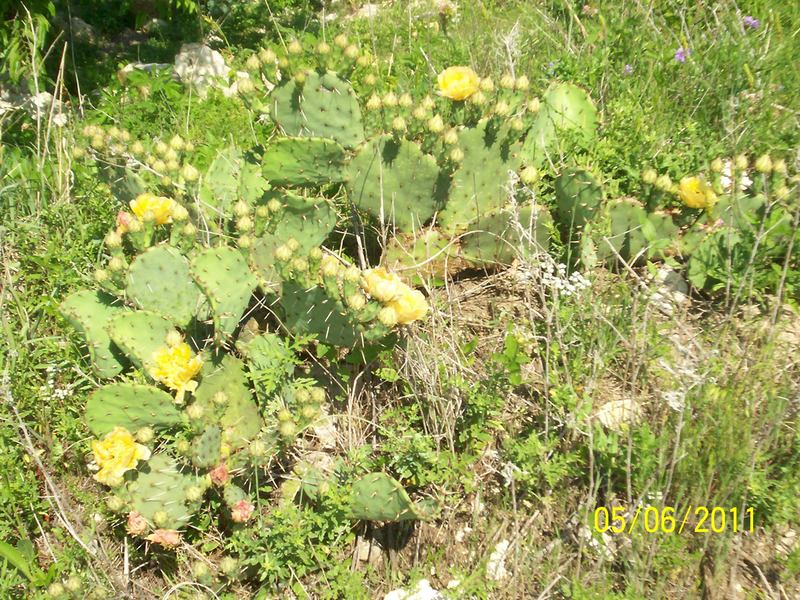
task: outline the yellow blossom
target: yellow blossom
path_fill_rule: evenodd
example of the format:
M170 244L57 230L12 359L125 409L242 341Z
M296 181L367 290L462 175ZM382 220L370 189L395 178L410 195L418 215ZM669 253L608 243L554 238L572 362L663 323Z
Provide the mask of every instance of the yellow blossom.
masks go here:
M185 392L194 392L198 384L193 379L202 366L203 360L199 355L193 356L188 343L183 342L172 346L164 346L155 351L148 366L148 371L152 377L177 393L175 399L176 403L182 403Z
M383 303L390 302L404 293L408 288L396 274L388 272L385 268L378 267L363 272L362 288L373 298Z
M682 202L689 207L710 210L718 200L710 185L705 182L701 177L682 177L678 187L678 194Z
M464 100L474 94L479 89L480 83L480 79L476 73L469 67L457 66L446 68L438 76L438 84L441 95L454 100Z
M130 206L133 212L140 221L144 220L144 216L148 211L152 212L155 218L155 222L159 225L172 222L172 213L177 205L174 200L148 193L139 194L136 199L130 202Z
M428 309L428 305L423 294L419 291L409 289L408 292L403 294L386 306L393 308L397 316L397 322L402 325L421 319L427 314Z
M94 476L95 480L111 487L121 486L123 476L126 471L136 468L138 460L147 460L150 456L150 450L146 447L137 443L131 433L123 427L116 427L100 440L92 440L91 447L95 461L100 469Z

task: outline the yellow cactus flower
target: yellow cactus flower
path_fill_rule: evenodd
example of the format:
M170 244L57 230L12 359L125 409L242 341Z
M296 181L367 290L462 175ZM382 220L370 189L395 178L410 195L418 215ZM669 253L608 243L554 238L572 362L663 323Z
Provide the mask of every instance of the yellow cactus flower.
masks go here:
M155 351L148 367L148 371L152 377L169 388L177 392L175 402L179 404L183 403L183 397L186 392L194 392L199 384L193 379L202 367L203 361L199 355L192 356L192 351L187 343L183 342L172 346L164 346Z
M684 204L689 207L709 210L714 206L717 201L717 197L709 184L699 177L694 176L681 178L678 188L678 193L679 197Z
M438 75L438 85L440 90L440 94L450 99L459 101L464 100L478 91L480 84L480 78L471 68L462 66L454 66L446 69Z
M397 322L402 325L408 324L414 321L424 318L427 313L429 308L424 296L419 290L409 290L387 305L394 310L397 316Z
M138 460L148 460L151 454L148 448L136 442L132 434L126 429L122 427L116 427L100 440L92 440L91 447L95 461L100 469L93 477L96 481L112 487L116 487L122 484L122 478L126 471L136 468Z
M363 271L362 287L371 297L383 303L387 303L402 295L408 288L396 274L388 272L386 269L379 267Z
M172 214L174 209L178 206L176 202L170 198L158 196L149 193L139 194L136 199L130 202L131 209L139 220L143 221L146 213L151 212L155 218L155 223L159 225L172 222Z

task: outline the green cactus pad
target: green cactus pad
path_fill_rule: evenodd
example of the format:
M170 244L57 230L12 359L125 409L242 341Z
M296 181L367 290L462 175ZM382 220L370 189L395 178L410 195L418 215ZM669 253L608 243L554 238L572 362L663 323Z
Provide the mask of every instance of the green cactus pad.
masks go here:
M181 421L181 414L175 406L171 395L155 387L140 384L114 383L100 388L91 395L87 402L85 412L87 424L92 432L98 436L104 435L117 426L123 427L133 433L144 427L149 427L166 429L178 425Z
M167 334L174 329L172 322L157 314L146 311L129 311L113 317L108 323L107 330L112 340L131 360L137 367L144 368L145 364L150 360L154 352L164 345Z
M106 330L107 325L110 319L119 314L127 312L126 308L114 297L99 291L82 290L71 295L60 304L60 311L69 322L82 336L88 347L94 371L100 378L111 378L121 373L124 368L124 356L112 342Z
M228 335L232 334L249 303L252 293L258 282L241 253L233 248L223 246L203 250L193 256L191 264L191 274L211 303L215 327L215 331Z
M364 520L381 521L428 520L434 519L437 511L434 503L415 503L411 501L407 493L400 483L391 477L383 473L371 473L361 478L353 484L350 511L351 518Z
M223 498L226 504L229 508L233 508L235 504L243 500L248 500L248 495L242 488L234 484L228 484L223 491Z
M309 289L294 282L287 282L282 285L281 304L285 312L284 325L295 335L316 334L319 342L333 345L349 347L362 344L364 340L361 336L363 328L350 319L348 311L340 300L330 298L322 287L313 287Z
M192 464L199 468L211 469L221 461L221 431L219 427L213 425L208 427L198 436L192 441L191 456Z
M294 138L277 138L267 147L262 162L262 174L270 183L278 185L319 186L343 180L345 156L343 146L330 139L306 137Z
M227 216L231 214L232 208L237 201L242 200L251 205L255 204L269 188L269 184L262 175L260 166L256 163L247 160L242 151L235 147L230 147L220 151L210 166L202 181L199 192L199 198L206 217L215 220L222 216Z
M139 468L136 479L128 483L119 493L120 497L128 501L132 510L138 512L150 523L154 525L154 516L160 512L166 513L167 518L165 522L158 525L159 528L180 530L188 524L196 507L187 500L187 489L198 484L198 478L182 473L178 464L166 454L156 454L144 465Z
M202 382L194 394L195 402L204 408L203 420L207 423L219 425L225 438L233 449L240 448L259 433L263 422L253 398L242 361L230 355L225 355L221 362L215 364L208 362L204 367ZM224 402L215 402L215 394L222 392L225 398Z
M168 246L158 246L146 250L135 259L128 270L126 289L126 297L138 307L161 315L182 326L188 325L194 317L200 313L204 299L201 291L190 275L189 261L175 248Z
M348 189L350 198L355 204L375 217L395 226L402 231L412 231L420 229L423 224L430 219L442 203L439 181L439 169L433 157L424 153L416 143L405 140L398 140L390 136L378 136L361 147L348 166Z
M603 202L603 190L590 173L581 169L566 169L555 179L556 207L556 214L559 226L565 241L578 239L577 232L588 222L592 220L600 209Z
M550 86L542 98L540 111L527 135L522 152L526 164L539 168L547 158L555 159L560 152L567 149L566 142L586 145L595 138L599 122L596 107L587 93L582 89L572 84L556 83Z
M309 71L302 87L298 86L293 79L288 79L272 91L270 97L270 111L272 119L287 135L296 136L322 137L334 140L346 148L352 148L364 141L364 130L358 101L350 84L340 79L333 73L321 74Z
M310 250L322 244L337 224L337 215L335 210L326 199L306 198L288 192L280 193L275 192L268 195L279 200L284 205L279 218L273 229L255 240L250 252L250 265L258 277L261 286L271 291L276 291L280 283L281 279L275 267L274 250L291 238L295 239L299 245L296 255L303 256Z
M628 262L637 263L657 255L670 245L677 229L669 215L656 213L648 214L638 201L631 199L620 199L608 204L609 227L608 234L596 243L598 258L613 262L620 258Z
M545 252L549 249L552 220L547 210L542 207L527 206L520 208L517 214L509 210L502 210L483 217L470 226L470 231L461 240L461 257L473 265L478 266L493 264L511 264L516 257L538 252Z
M512 173L517 171L520 164L519 153L521 146L509 132L507 127L498 125L494 120L483 120L475 127L462 129L459 133L459 146L464 154L464 159L452 177L447 204L439 216L439 223L444 231L452 234L463 231L473 221L506 205L510 195L509 185Z

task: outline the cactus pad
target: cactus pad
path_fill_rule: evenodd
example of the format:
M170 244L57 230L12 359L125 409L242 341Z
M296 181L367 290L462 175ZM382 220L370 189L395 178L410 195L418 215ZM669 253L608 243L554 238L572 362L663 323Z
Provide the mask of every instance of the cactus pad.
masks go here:
M259 165L247 160L242 151L235 147L229 147L219 152L203 178L199 193L199 198L208 218L215 219L220 216L230 214L232 207L237 201L242 200L253 206L269 188L269 184L263 177Z
M555 181L555 190L557 202L556 213L560 228L565 239L574 241L577 237L576 232L595 217L603 202L603 189L587 171L580 169L567 169L558 176Z
M519 153L521 146L514 136L510 136L507 128L499 125L493 120L483 120L478 126L464 129L459 133L459 146L463 151L465 157L453 175L446 207L439 215L439 221L443 229L449 233L456 233L464 230L469 223L502 207L508 202L510 194L509 185L513 173L520 166Z
M353 484L350 508L350 516L355 519L382 521L427 520L435 518L436 510L435 503L426 502L416 503L412 502L407 493L400 483L391 477L383 473L371 473L361 478Z
M656 213L648 214L638 201L626 198L613 201L608 207L610 226L609 234L597 243L597 254L599 258L613 262L621 258L626 261L635 263L651 257L670 245L677 228L669 215Z
M159 314L182 326L188 325L198 312L204 300L201 292L191 276L188 260L175 248L168 246L157 246L142 253L132 263L127 276L126 295L137 307Z
M82 290L71 295L63 301L60 307L60 311L70 323L82 336L87 344L95 373L102 378L110 378L122 373L124 357L117 347L112 343L106 329L109 320L118 314L126 312L125 307L114 297L99 291Z
M262 174L270 183L279 185L318 186L343 180L345 156L343 147L331 139L306 137L294 138L276 138L268 147L262 159Z
M287 135L331 138L346 148L353 148L364 140L364 130L358 101L350 84L342 80L333 73L320 74L315 72L309 72L303 85L299 86L290 78L270 92L270 110L272 119Z
M132 361L138 367L142 369L151 358L154 352L164 345L167 334L173 330L173 325L170 321L159 315L148 311L132 311L123 313L112 318L108 323L107 330L112 340Z
M137 384L113 383L100 388L89 397L85 410L87 425L96 436L103 436L117 426L124 427L134 433L144 427L169 428L181 423L181 414L175 406L171 395L155 387Z
M309 289L294 282L287 282L282 286L281 303L285 312L285 325L294 335L317 334L319 342L341 346L354 346L362 342L360 326L349 318L348 311L340 300L329 297L323 288L315 286Z
M401 233L392 238L386 248L382 262L391 270L396 271L408 270L413 273L440 276L458 271L463 266L463 262L458 258L459 244L452 242L445 236L434 229L426 229L416 234L410 233Z
M350 198L355 204L375 217L395 226L402 231L413 231L421 228L422 224L429 220L442 203L439 181L439 170L433 157L423 153L419 146L412 141L398 140L390 136L381 136L371 140L361 148L348 167L348 189Z
M209 469L218 464L221 458L221 445L222 441L220 428L216 426L209 426L198 436L192 442L191 457L193 465L199 468L204 468Z
M194 279L208 298L211 304L216 332L230 335L235 330L244 311L248 306L252 292L258 281L240 252L232 248L222 246L203 250L193 257L191 265L191 272Z
M550 243L550 231L552 227L552 220L547 210L541 207L528 206L520 208L517 214L508 210L497 211L479 219L470 226L470 231L462 238L461 257L476 266L491 264L510 264L518 255L547 251Z
M119 495L128 502L133 510L139 513L153 525L155 514L161 512L166 513L166 520L156 526L165 529L180 529L186 526L190 519L194 508L187 499L187 489L199 483L197 478L181 472L178 464L166 454L155 454L145 465L140 467L135 480L128 482L125 488L119 491Z

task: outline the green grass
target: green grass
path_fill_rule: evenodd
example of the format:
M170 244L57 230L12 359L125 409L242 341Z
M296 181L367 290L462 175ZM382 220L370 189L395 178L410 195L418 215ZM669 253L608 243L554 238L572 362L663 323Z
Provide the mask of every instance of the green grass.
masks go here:
M618 599L723 597L734 576L752 598L783 588L785 598L798 593L799 545L784 548L779 540L800 525L797 332L784 339L770 323L775 275L759 264L757 293L740 301L752 309L730 313L717 296L695 296L688 308L665 316L648 303L636 274L594 271L591 288L568 297L503 274L459 281L433 293L441 313L416 337L368 365L335 364L336 377L352 397L338 397L333 409L347 421L348 442L335 449L338 483L316 503L299 506L269 496L274 507L262 531L225 537L209 525L196 549L215 560L222 551L246 554L247 579L226 592L322 598L371 598L426 577L439 590L457 578L464 598L529 598ZM263 144L271 135L238 100L215 95L201 103L165 77L120 85L113 60L89 65L89 49L74 66L82 80L99 86L85 117L45 139L19 116L0 123L0 306L2 393L0 416L0 541L34 545L42 578L32 585L21 570L0 562L0 597L26 598L44 594L47 585L79 572L85 588L119 595L124 536L99 525L93 514L107 515L103 491L89 479L84 400L95 385L78 339L58 315L57 306L67 293L90 284L106 233L122 205L98 179L95 168L74 162L71 176L65 152L85 122L116 124L142 139L179 132L202 149L198 167L209 164L217 147L232 140L248 145ZM553 79L578 83L589 90L602 114L602 134L581 159L603 173L613 196L642 194L639 172L650 165L676 179L704 168L717 156L772 154L792 160L800 144L799 6L766 2L720 2L713 11L698 2L597 2L595 13L574 2L479 2L460 2L456 16L442 21L433 6L394 3L371 20L339 18L324 25L327 38L342 30L393 62L385 77L413 91L433 91L436 72L449 65L470 64L481 74L497 78L512 66L542 92ZM757 528L753 535L636 533L606 538L591 530L594 508L636 505L754 507ZM445 505L441 519L407 529L354 525L343 511L347 482L371 469L391 472L416 496L434 495ZM194 553L148 554L131 543L129 561L141 597L158 597L173 585L193 580ZM257 27L277 30L268 14L244 11L221 24L231 52L258 42ZM642 413L629 427L609 428L597 424L596 412L608 402L632 399ZM351 559L356 539L407 540L370 565ZM486 576L488 557L501 539L510 540L509 579L498 583ZM276 11L282 36L292 35L288 26L318 32L305 7ZM147 50L154 59L171 53L191 27ZM741 17L749 13L762 20L759 29L743 29ZM686 64L674 60L680 46L692 49ZM789 282L800 280L796 259L789 263ZM62 513L81 536L76 541L58 514ZM671 408L667 396L680 391L681 406ZM100 549L94 557L81 547L82 542ZM787 304L796 306L796 289L790 289ZM37 459L57 488L50 490ZM33 442L28 448L17 413ZM473 291L483 280L489 292Z

